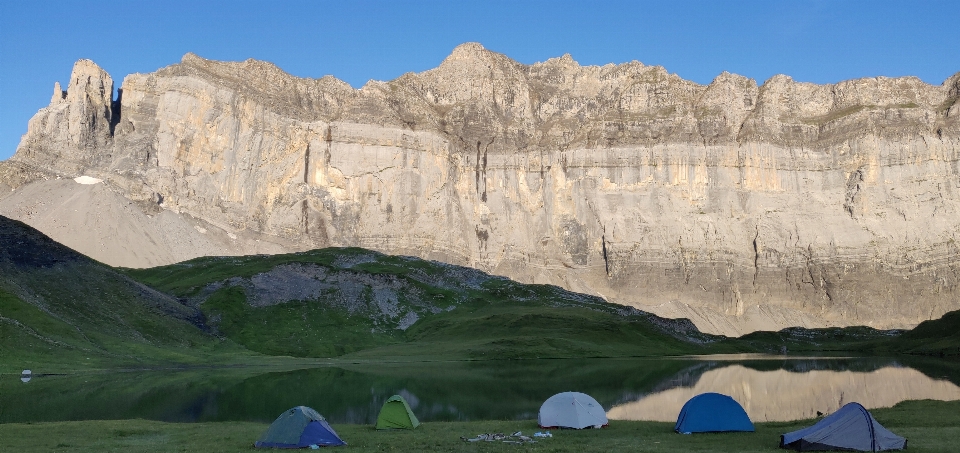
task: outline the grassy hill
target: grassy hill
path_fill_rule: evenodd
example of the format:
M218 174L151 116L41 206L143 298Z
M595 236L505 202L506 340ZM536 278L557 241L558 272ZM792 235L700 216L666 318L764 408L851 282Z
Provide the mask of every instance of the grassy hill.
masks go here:
M125 270L126 274L160 291L174 295L203 312L213 330L252 350L266 354L323 357L434 359L513 359L517 358L646 356L735 351L737 346L718 344L718 337L702 334L686 320L670 320L548 285L527 285L467 268L408 257L390 256L358 248L330 248L295 254L197 259L173 265L141 270Z
M0 364L5 372L28 368L69 368L262 361L263 357L345 357L354 360L418 360L649 356L739 351L738 347L719 343L720 338L702 334L687 320L669 320L548 285L525 285L468 268L405 257L389 256L358 248L333 248L289 255L202 258L169 266L139 270L110 268L67 248L20 222L0 217Z
M111 267L101 264L57 243L23 223L0 216L0 371L17 371L21 369L47 365L97 367L104 364L133 366L145 364L199 362L208 353L243 353L241 348L221 340L207 332L202 313L119 273Z
M891 340L887 346L891 351L903 353L945 356L960 356L960 310L947 313L939 319L922 322L916 327Z
M858 327L823 329L785 329L779 332L756 332L734 340L700 333L688 320L671 320L552 286L522 284L473 269L401 256L390 256L359 248L331 248L286 255L201 258L168 266L146 269L115 269L78 254L21 223L0 216L0 373L46 364L88 367L264 361L272 357L339 357L352 360L438 360L653 356L739 352L960 354L960 313L955 311L906 333Z
M775 332L756 332L728 341L741 347L769 353L787 352L845 353L930 355L943 357L952 356L960 356L960 311L952 311L935 320L924 321L913 329L905 331L895 330L878 330L868 327L861 326L815 329L790 328Z
M729 341L740 344L744 347L760 352L775 353L848 353L852 351L877 351L901 334L901 331L884 331L862 326L807 329L797 327L784 329L776 332L762 331L754 332Z

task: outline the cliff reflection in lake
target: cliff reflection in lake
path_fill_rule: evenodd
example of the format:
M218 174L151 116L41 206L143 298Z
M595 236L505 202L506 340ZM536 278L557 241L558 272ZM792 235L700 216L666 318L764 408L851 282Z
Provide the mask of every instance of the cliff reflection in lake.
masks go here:
M697 394L708 392L722 393L731 396L740 403L754 422L781 421L815 418L818 411L824 414L832 413L848 402L858 402L867 408L890 407L902 401L926 399L943 400L960 400L960 387L948 381L933 379L912 368L890 366L867 372L854 371L813 370L800 373L782 369L762 371L735 364L704 372L692 386L681 386L649 394L636 401L619 404L609 409L607 414L610 419L625 420L675 421L684 403Z
M32 381L24 385L17 375L0 375L0 423L49 421L139 418L174 422L253 421L268 423L283 411L298 404L313 407L333 423L372 423L384 401L394 394L403 394L421 421L535 419L542 402L562 390L588 393L610 410L608 417L674 421L682 402L697 393L715 390L738 398L756 421L810 418L818 411L828 412L853 399L870 407L888 406L905 399L960 399L960 362L915 360L910 362L881 358L829 359L766 358L762 359L703 357L692 359L628 359L545 360L342 365L293 370L265 370L261 368L230 368L167 372L132 372L52 376L35 369Z

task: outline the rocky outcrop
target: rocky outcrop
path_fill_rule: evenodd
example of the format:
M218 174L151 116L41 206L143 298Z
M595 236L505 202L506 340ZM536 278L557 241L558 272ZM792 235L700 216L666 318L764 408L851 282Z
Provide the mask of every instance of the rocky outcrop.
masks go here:
M151 254L147 246L140 248L139 266L162 264L218 249L225 254L250 253L260 243L289 251L328 246L359 246L475 267L526 282L554 284L667 316L690 318L705 332L732 334L797 325L806 327L864 324L880 328L905 328L957 308L960 177L960 74L935 87L913 77L861 79L820 86L777 75L764 83L724 72L706 87L638 62L582 67L568 55L527 66L475 44L463 44L434 69L355 89L332 77L298 79L263 61L213 62L188 53L181 62L150 74L129 74L113 99L110 77L89 61L77 62L67 91L35 116L14 157L0 171L11 192L0 196L0 212L30 222L30 216L13 211L30 203L23 184L45 178L89 176L104 180L103 186L145 211L174 213L218 237L211 247ZM58 210L39 208L34 217L56 217Z
M18 148L19 157L28 162L55 162L53 167L67 173L76 173L86 166L110 165L110 152L100 152L112 147L114 110L118 110L113 101L113 80L106 72L90 60L80 60L74 65L68 90L63 92L58 81L55 85L50 105L40 114L31 119L26 135ZM46 164L39 168L48 168Z

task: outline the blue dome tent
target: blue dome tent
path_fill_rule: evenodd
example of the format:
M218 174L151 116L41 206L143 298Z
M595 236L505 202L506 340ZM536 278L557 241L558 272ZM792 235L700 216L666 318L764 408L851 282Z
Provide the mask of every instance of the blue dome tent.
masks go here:
M755 432L754 426L741 405L729 396L717 393L703 393L692 398L685 403L678 417L675 427L675 431L684 434L706 432Z

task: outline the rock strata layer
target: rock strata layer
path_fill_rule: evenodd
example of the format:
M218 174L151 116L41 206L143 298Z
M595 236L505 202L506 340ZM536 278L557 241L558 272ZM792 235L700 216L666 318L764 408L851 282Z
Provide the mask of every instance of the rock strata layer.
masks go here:
M32 119L14 158L0 165L0 214L17 218L103 262L137 267L164 264L201 255L294 251L329 246L356 246L470 266L525 282L550 283L670 317L689 317L705 332L735 335L761 329L865 324L879 328L906 328L960 307L957 289L960 277L960 72L936 87L914 77L858 79L831 85L802 84L780 74L760 85L751 79L725 72L705 87L641 62L580 67L569 55L526 66L476 44L463 44L434 69L355 89L332 77L299 79L264 61L215 62L188 53L181 62L153 73L128 75L114 97L112 78L90 60L77 61L66 92L56 85L51 103ZM127 252L65 241L72 231L98 229L130 235ZM104 183L61 190L100 192L70 205L49 197L57 178L95 177ZM100 202L127 214L91 219L64 215L69 209L90 210ZM59 231L50 223L59 218L71 218Z

